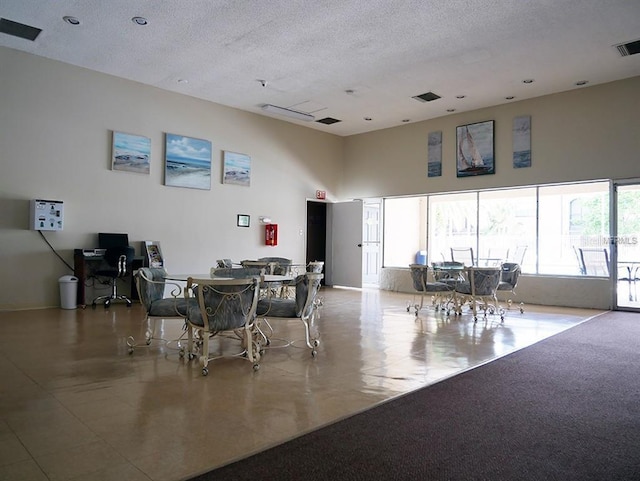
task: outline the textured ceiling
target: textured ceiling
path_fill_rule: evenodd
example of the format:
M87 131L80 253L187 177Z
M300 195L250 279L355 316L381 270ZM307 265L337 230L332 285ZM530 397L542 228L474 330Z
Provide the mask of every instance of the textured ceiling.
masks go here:
M577 81L588 80L588 86L640 75L640 55L621 57L614 45L640 39L640 0L394 0L313 0L0 0L0 17L43 29L34 42L0 33L0 45L267 116L260 106L270 104L311 113L318 119L331 116L342 121L333 125L287 120L310 128L345 136L448 115L450 109L461 112L578 88ZM426 104L411 97L431 91L442 97ZM138 26L132 22L134 15L148 18L148 26ZM76 27L63 22L63 16L74 16L81 22Z

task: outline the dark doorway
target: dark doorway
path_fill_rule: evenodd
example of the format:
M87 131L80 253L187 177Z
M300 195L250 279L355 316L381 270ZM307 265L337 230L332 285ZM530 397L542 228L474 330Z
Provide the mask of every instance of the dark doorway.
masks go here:
M326 261L326 240L327 218L327 204L323 202L307 201L307 234L306 257L306 262L319 261Z

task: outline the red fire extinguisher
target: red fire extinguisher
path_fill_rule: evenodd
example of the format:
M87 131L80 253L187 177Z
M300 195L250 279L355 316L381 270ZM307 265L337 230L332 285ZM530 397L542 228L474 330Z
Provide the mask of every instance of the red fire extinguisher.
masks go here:
M278 224L266 224L265 229L265 245L270 246L276 246L278 241L277 239L278 235Z

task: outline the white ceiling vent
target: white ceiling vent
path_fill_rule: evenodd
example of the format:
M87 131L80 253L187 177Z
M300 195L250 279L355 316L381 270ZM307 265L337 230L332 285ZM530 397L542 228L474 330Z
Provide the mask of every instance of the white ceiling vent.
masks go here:
M622 57L633 55L640 53L640 40L636 40L634 41L616 45L615 46Z

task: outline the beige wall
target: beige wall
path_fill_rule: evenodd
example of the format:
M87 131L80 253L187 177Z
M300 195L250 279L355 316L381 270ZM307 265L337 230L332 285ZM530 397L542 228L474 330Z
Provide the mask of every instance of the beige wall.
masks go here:
M65 201L65 226L63 232L45 232L45 236L70 265L75 247L95 247L97 232L126 232L137 249L144 239L160 241L169 269L182 272L206 272L217 258L228 257L237 260L268 255L287 256L299 262L305 262L306 230L306 199L315 197L316 189L326 190L328 198L333 200L341 178L343 141L339 137L150 87L0 47L0 309L59 306L58 277L71 273L46 245L37 231L28 231L29 199L40 198ZM208 191L163 186L164 132L211 140L213 147L212 188ZM111 132L115 130L148 136L152 143L150 176L110 170ZM252 160L251 187L221 184L221 153L224 149L248 154ZM262 246L263 231L257 217L268 216L280 226L278 247ZM236 228L237 213L251 214L251 228Z
M359 198L470 190L486 188L579 180L640 177L640 76L631 79L503 105L380 131L352 136L345 139L345 177L348 181L344 190L339 191L342 198ZM455 171L456 146L455 133L457 125L495 119L496 174L457 179ZM530 115L532 119L532 168L514 169L512 165L512 119L520 115ZM427 178L427 134L432 131L443 131L443 173L441 177Z
M128 232L133 243L147 239L160 240L170 270L199 273L221 257L239 259L278 254L303 262L305 254L305 205L317 189L326 190L330 200L416 194L577 180L640 177L640 108L640 77L602 85L345 138L335 136L3 48L0 52L0 310L59 305L58 278L70 272L51 252L37 232L28 230L28 202L35 197L65 201L65 231L44 234L67 262L71 264L73 247L93 247L98 231ZM213 142L212 189L205 191L163 186L164 132L207 139ZM496 120L496 175L457 179L455 175L455 126L490 119ZM147 135L152 141L152 164L150 176L110 171L111 130ZM527 170L511 168L511 121L517 115L532 115L533 166ZM246 153L252 157L252 183L250 188L220 184L220 159L223 149ZM443 177L426 178L426 142L428 131L443 131ZM275 248L262 247L262 232L257 219L265 214L280 224L280 245ZM607 307L602 286L581 288L583 280L561 283L576 295L553 294L558 298L581 302L579 292L599 291L598 307ZM528 289L532 299L539 300L549 281L534 278ZM246 230L235 226L237 213L251 214L252 226ZM405 281L392 281L390 285L403 285Z

